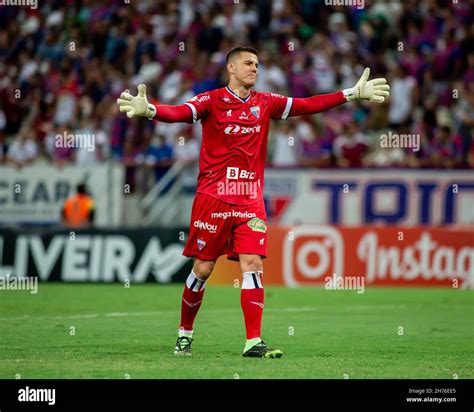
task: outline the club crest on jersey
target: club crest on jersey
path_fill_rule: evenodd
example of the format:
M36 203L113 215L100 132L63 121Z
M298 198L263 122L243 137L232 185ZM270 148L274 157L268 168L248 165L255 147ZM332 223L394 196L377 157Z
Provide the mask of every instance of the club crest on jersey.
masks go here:
M201 239L197 239L197 241L198 249L201 250L205 247L206 243L206 242Z
M258 119L260 114L260 108L259 106L255 106L250 108L251 113Z

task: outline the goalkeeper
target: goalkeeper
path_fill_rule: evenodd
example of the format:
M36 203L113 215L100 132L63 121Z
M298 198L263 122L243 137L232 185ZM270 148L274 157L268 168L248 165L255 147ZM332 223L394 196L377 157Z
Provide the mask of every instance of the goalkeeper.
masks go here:
M226 55L226 64L229 80L227 87L199 94L184 104L173 106L152 104L147 101L145 84L138 85L138 96L133 96L127 91L123 92L117 102L121 111L130 118L143 117L164 122L184 122L191 123L200 120L203 129L197 189L192 208L189 237L183 255L194 258L192 271L187 277L181 303L181 319L174 354L190 355L194 333L193 324L202 302L207 281L219 256L227 253L227 258L239 262L242 275L241 303L246 331L246 339L242 355L246 357L280 358L283 350L270 348L261 337L261 323L264 306L264 275L263 260L267 255L267 219L263 200L264 170L270 119L285 119L295 116L315 114L353 100L365 100L382 104L389 95L389 86L384 78L369 80L370 69L366 67L360 79L354 87L333 93L301 98L284 97L278 94L253 91L258 73L258 51L248 47L235 47Z

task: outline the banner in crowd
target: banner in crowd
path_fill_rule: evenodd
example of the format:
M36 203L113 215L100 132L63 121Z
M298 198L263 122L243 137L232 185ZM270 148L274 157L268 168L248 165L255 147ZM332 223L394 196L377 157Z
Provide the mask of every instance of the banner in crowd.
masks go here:
M40 281L91 282L120 282L139 283L148 282L169 283L175 281L184 281L191 270L192 260L182 256L186 235L185 230L173 229L137 229L135 230L102 230L69 232L59 231L51 231L40 233L25 233L8 230L0 230L0 276L38 276Z
M431 286L469 288L474 287L474 232L472 228L451 230L446 228L417 227L413 228L389 227L360 227L354 228L318 225L300 225L283 227L268 227L268 258L264 260L264 283L291 286L323 285L331 288L341 284L347 284L346 280L353 280L355 284L363 281L363 285L386 286ZM214 270L211 282L217 284L234 284L242 279L238 263L229 261L221 256Z
M82 182L87 184L88 189L96 204L95 224L99 226L111 226L119 224L121 219L124 190L124 174L123 165L111 164L84 167L72 166L57 167L50 165L33 165L19 169L12 167L0 167L0 224L32 223L37 224L51 224L60 222L60 215L65 199L75 193L77 184Z
M474 223L474 172L466 170L453 171L427 170L411 170L401 169L393 170L369 169L347 170L338 169L334 170L313 169L309 170L286 170L267 169L265 173L265 202L269 221L274 224L331 224L360 226L379 223L405 226L449 224L469 225Z

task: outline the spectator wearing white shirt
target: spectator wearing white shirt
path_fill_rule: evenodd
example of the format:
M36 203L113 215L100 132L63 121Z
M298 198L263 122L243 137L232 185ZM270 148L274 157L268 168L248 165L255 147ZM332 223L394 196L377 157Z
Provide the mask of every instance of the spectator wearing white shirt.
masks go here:
M183 79L183 75L176 60L171 60L168 64L164 71L165 75L162 82L158 92L160 101L163 103L168 104L175 99L178 95L181 89L180 85L181 85Z
M20 61L19 67L21 68L19 73L18 80L21 83L26 81L37 72L38 68L38 64L35 60L31 59L27 52L21 52L19 55L19 63Z
M198 163L200 148L199 142L194 138L185 135L177 135L175 138L175 143L173 149L173 158L177 161L183 162L185 166L181 174L181 181L185 191L194 191L196 186L198 171Z
M272 57L268 60L267 67L266 80L269 87L267 90L277 93L281 93L283 91L288 89L288 77L286 73L282 68L280 63Z
M38 155L38 148L37 144L35 140L34 132L30 129L22 129L19 133L14 141L10 146L7 153L7 162L12 164L19 168L24 166L33 162L37 159Z
M408 75L408 70L405 66L401 65L395 69L395 77L391 82L391 95L389 100L390 106L388 115L390 127L396 129L409 127L411 121L413 112L416 105L417 88L415 78Z
M155 61L151 53L145 53L142 57L141 61L142 65L141 66L138 74L132 78L132 83L137 85L140 83L146 83L150 84L160 77L163 71L163 67L159 62Z
M101 127L99 119L95 117L81 121L83 124L82 128L76 131L76 135L80 135L84 136L83 142L87 145L82 145L76 144L75 153L75 164L82 166L87 166L99 164L105 160L106 156L109 151L107 145L107 136L105 132Z
M297 166L298 162L297 154L296 135L293 125L290 121L280 123L273 136L274 142L273 141L274 147L272 159L272 166L279 167L293 167Z

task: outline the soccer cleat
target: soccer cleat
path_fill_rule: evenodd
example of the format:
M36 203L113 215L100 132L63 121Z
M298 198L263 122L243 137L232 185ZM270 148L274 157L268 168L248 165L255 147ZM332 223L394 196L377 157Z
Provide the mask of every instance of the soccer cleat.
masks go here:
M242 354L245 357L252 357L275 358L282 358L283 352L279 349L273 349L269 348L265 342L262 340Z
M176 355L192 355L191 348L191 346L193 339L185 336L180 336L182 337L178 337L174 353Z

